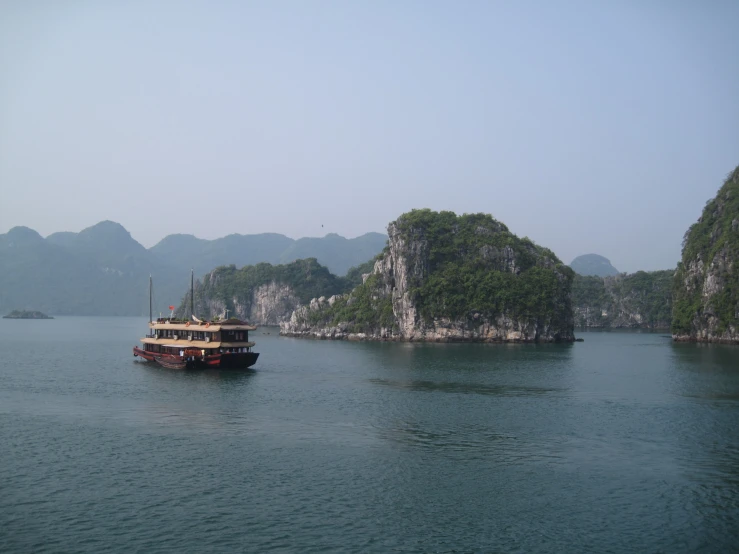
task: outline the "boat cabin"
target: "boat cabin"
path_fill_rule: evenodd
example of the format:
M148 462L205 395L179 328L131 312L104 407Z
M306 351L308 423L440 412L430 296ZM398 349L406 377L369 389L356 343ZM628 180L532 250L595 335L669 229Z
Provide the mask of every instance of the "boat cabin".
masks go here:
M178 356L206 356L223 353L237 353L250 352L255 343L250 341L248 333L257 327L234 318L222 321L211 322L207 321L196 322L167 318L160 318L149 324L150 332L142 340L145 351L157 354L168 354Z

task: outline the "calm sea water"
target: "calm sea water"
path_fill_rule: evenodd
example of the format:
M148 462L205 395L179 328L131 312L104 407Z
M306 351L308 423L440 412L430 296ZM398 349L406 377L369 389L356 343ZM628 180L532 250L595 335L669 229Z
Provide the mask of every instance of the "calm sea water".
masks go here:
M249 372L177 372L133 361L131 348L145 331L145 321L134 318L66 318L49 321L0 321L0 552L31 552L730 552L739 549L739 347L674 344L662 334L584 333L585 342L572 345L444 345L346 343L278 338L275 328L256 332L260 362Z

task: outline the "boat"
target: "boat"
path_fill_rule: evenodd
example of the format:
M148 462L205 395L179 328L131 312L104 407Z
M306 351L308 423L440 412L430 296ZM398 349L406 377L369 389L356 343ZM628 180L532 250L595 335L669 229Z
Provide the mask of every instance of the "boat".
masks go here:
M149 290L150 304L149 333L141 339L142 346L133 346L133 355L149 362L153 362L170 369L199 369L212 368L235 369L246 369L256 364L259 354L252 350L256 343L249 341L249 331L255 331L257 327L234 317L225 319L201 320L193 315L194 279L191 274L190 319L171 317L160 317L155 320L151 316L152 303L151 298L152 284L150 276Z

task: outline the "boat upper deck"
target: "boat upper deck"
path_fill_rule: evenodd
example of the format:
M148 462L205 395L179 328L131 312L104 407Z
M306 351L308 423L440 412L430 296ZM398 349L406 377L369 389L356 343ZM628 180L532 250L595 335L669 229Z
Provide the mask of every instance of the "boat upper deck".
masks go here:
M177 319L160 318L155 321L149 323L149 327L153 329L164 330L191 331L202 331L215 332L223 330L226 331L252 331L257 329L257 327L237 319L233 318L221 321L207 321L193 322Z
M186 337L181 338L165 337L160 338L148 336L141 339L143 344L158 345L165 347L208 349L254 347L256 343L248 341L217 341L190 339Z
M215 332L223 330L234 331L252 331L257 329L256 326L245 324L238 325L213 323L207 324L204 321L202 324L185 322L150 322L149 327L153 329L187 331L202 331Z

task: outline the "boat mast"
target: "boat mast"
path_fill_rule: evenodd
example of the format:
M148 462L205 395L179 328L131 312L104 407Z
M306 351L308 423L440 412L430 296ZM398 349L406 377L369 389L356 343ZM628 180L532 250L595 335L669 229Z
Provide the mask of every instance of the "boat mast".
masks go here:
M152 321L152 277L150 273L149 286L149 323L153 322Z
M191 307L191 316L195 315L194 314L194 269L191 269L191 303L190 301Z

